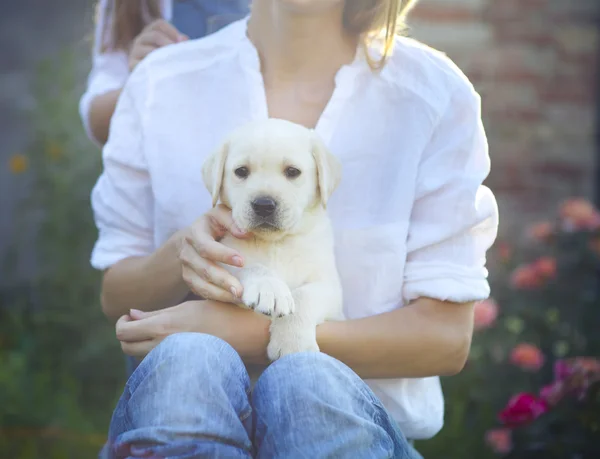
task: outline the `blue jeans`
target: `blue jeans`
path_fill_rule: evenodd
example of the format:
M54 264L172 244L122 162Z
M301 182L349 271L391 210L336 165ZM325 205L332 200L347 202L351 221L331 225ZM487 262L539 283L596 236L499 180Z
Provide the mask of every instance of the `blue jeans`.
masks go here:
M216 337L195 333L183 333L169 336L144 359L128 381L111 421L108 443L101 458L162 458L177 459L208 458L311 458L362 459L392 458L411 459L421 457L408 442L367 385L351 370L339 361L320 353L303 353L287 356L271 364L260 377L252 391L248 373L240 357L230 345Z

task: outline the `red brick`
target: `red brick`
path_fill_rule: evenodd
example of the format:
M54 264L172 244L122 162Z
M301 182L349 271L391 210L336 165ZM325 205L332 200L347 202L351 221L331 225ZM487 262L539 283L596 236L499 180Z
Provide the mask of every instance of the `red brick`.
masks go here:
M474 21L481 19L481 15L471 9L464 7L441 6L429 5L426 3L422 3L411 13L410 17L415 19L436 22L451 22Z
M548 0L493 0L485 11L484 16L485 19L491 22L502 21L512 19L518 20L528 15L539 15L545 6Z
M593 104L595 87L585 83L580 79L571 78L573 79L555 79L553 84L540 90L540 96L543 101L547 103L565 103L587 105Z
M541 47L554 45L555 39L553 35L553 30L546 25L541 21L515 20L517 21L502 21L495 26L495 35L498 42L504 44L529 45L533 45Z
M570 163L567 159L562 161L546 161L537 164L533 164L531 168L535 172L540 173L545 176L554 175L561 179L580 180L586 173L586 169L580 165Z
M554 209L555 203L573 193L590 191L593 178L594 135L600 52L596 21L600 18L600 0L459 0L455 3L448 0L430 0L419 5L415 11L415 20L426 26L418 36L426 42L431 38L442 51L447 51L471 79L482 96L482 109L490 147L492 171L488 182L497 195L503 215L503 228L522 228L522 218L528 214L538 217Z

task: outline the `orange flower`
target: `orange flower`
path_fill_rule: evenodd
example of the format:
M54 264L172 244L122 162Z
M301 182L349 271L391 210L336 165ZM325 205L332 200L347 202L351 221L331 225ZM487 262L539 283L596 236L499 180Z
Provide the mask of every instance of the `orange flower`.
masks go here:
M542 285L543 281L537 270L534 265L522 265L513 272L511 276L510 282L513 287L519 289L533 289L538 288Z
M544 356L538 347L532 344L526 343L521 343L512 350L510 356L510 362L524 370L529 371L538 371L543 365L545 360Z
M63 154L63 150L59 143L55 141L48 141L46 145L46 153L51 160L57 161L62 158Z
M547 242L552 235L553 231L553 227L552 223L548 222L541 222L533 225L528 228L527 233L530 238L538 242Z
M512 447L512 439L511 430L507 428L498 428L487 431L485 435L485 442L495 453L500 454L506 454L511 451Z
M582 198L574 198L567 200L560 206L559 213L560 217L567 223L577 230L585 229L587 230L591 230L600 228L600 214L589 201Z
M474 319L475 329L479 330L490 327L495 322L498 315L498 304L491 298L480 302L476 304L474 312Z
M542 277L547 279L556 277L557 265L556 259L549 257L542 257L535 262L533 266L537 273Z
M28 169L29 163L27 156L20 154L14 154L9 160L9 169L12 174L17 175L24 173Z

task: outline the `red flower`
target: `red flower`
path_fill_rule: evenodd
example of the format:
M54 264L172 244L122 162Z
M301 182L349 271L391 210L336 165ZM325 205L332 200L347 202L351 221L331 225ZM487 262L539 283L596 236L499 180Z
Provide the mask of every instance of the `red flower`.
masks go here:
M491 298L480 302L476 304L474 312L474 321L475 329L479 330L490 327L495 321L498 315L498 307L495 301Z
M516 427L530 422L536 419L548 410L548 404L543 400L538 398L534 395L529 393L523 393L515 395L511 398L507 406L499 414L499 419L501 422L509 427Z
M544 356L538 347L532 344L525 343L521 343L512 350L510 356L510 362L526 371L538 371L543 365L545 360Z
M504 428L498 428L487 431L485 435L485 441L491 448L495 453L501 454L505 454L509 452L512 448L512 439L511 430Z

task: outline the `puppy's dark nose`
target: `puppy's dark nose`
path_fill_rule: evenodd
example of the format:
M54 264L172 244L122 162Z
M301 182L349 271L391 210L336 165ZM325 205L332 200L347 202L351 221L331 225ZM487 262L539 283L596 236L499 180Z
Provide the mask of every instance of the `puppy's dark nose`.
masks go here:
M251 205L254 211L258 216L263 217L268 217L272 215L275 211L277 206L276 202L272 198L266 197L260 197L252 201Z

